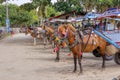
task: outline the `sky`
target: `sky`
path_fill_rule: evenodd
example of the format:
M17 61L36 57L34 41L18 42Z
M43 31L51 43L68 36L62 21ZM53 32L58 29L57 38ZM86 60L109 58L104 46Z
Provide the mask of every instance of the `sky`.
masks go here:
M30 3L32 1L30 0L9 0L8 2L13 4L17 4L19 6L25 3ZM56 2L58 0L51 0L52 3Z

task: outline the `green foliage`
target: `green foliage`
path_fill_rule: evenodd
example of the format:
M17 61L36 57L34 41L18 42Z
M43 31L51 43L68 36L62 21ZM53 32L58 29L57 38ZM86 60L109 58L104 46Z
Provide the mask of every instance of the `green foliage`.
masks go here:
M20 8L21 9L28 11L30 11L36 8L37 7L33 4L31 3L28 3L21 5Z
M29 24L31 25L34 24L34 23L39 21L38 14L37 16L36 10L32 10L28 13L30 14L30 18L31 18L28 23Z
M0 26L4 26L5 25L6 15L6 7L2 5L0 5Z
M11 27L20 25L24 24L29 25L35 22L36 21L38 21L38 17L35 10L32 10L29 12L20 8L19 7L19 6L11 4L8 6L9 10L9 16ZM6 7L4 5L0 5L0 26L4 26L7 24L5 23L6 17Z
M106 9L114 7L120 7L120 0L79 0L79 2L83 4L82 8L83 6L85 10L86 9L87 12L89 10L90 11L95 8L97 9L97 11L101 13L105 11Z
M51 0L33 0L32 4L34 4L34 6L38 7L39 5L38 16L41 17L45 17L45 8L47 5L51 5Z
M57 16L63 14L65 12L58 12L58 10L55 14L55 16Z
M10 24L13 25L17 24L18 20L17 18L19 9L20 8L16 5L10 4L8 7L9 12Z
M47 18L55 16L56 12L54 8L53 7L48 5L48 6L45 7L45 17Z
M2 3L6 0L0 0L0 3Z
M60 11L67 12L69 11L68 4L65 2L60 1L60 2L55 3L54 6L56 10L57 11L59 11L62 12Z
M61 11L66 13L69 12L74 11L78 11L78 12L82 11L82 9L78 1L79 0L67 0L65 1L59 1L53 5L56 10L56 11L60 11L61 13Z

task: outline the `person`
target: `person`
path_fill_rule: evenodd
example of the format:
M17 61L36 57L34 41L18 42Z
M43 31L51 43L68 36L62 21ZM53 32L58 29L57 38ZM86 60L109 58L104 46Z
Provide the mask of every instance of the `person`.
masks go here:
M106 18L103 23L103 31L107 30L106 29Z
M96 21L95 24L95 29L98 30L99 30L99 21Z
M81 23L83 28L85 27L86 23L84 19L83 19Z
M102 19L99 24L98 23L100 31L102 31L103 26Z
M90 18L88 18L88 21L86 25L85 24L85 28L90 27L91 27Z

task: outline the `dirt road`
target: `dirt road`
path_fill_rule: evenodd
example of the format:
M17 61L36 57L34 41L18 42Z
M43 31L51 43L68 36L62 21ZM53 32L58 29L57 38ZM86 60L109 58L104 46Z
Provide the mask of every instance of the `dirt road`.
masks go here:
M113 60L111 61L107 61L106 64L106 69L104 70L101 69L102 58L95 58L92 54L88 53L85 53L82 62L83 70L83 74L79 74L79 68L78 66L78 70L76 73L72 73L73 67L73 61L72 56L67 56L68 53L61 53L61 58L60 62L55 62L55 54L51 54L51 50L52 51L48 45L46 49L43 48L41 41L37 46L33 46L32 43L32 39L29 35L27 36L23 34L17 34L12 37L9 37L4 39L0 41L0 80L111 80L115 77L119 76L120 74L120 66L116 64Z

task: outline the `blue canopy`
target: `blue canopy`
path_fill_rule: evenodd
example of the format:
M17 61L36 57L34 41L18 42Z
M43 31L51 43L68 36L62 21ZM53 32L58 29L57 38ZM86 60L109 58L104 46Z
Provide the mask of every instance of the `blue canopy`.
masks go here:
M88 18L92 19L96 18L101 14L95 14L97 13L89 12L91 13L87 13L83 18Z

